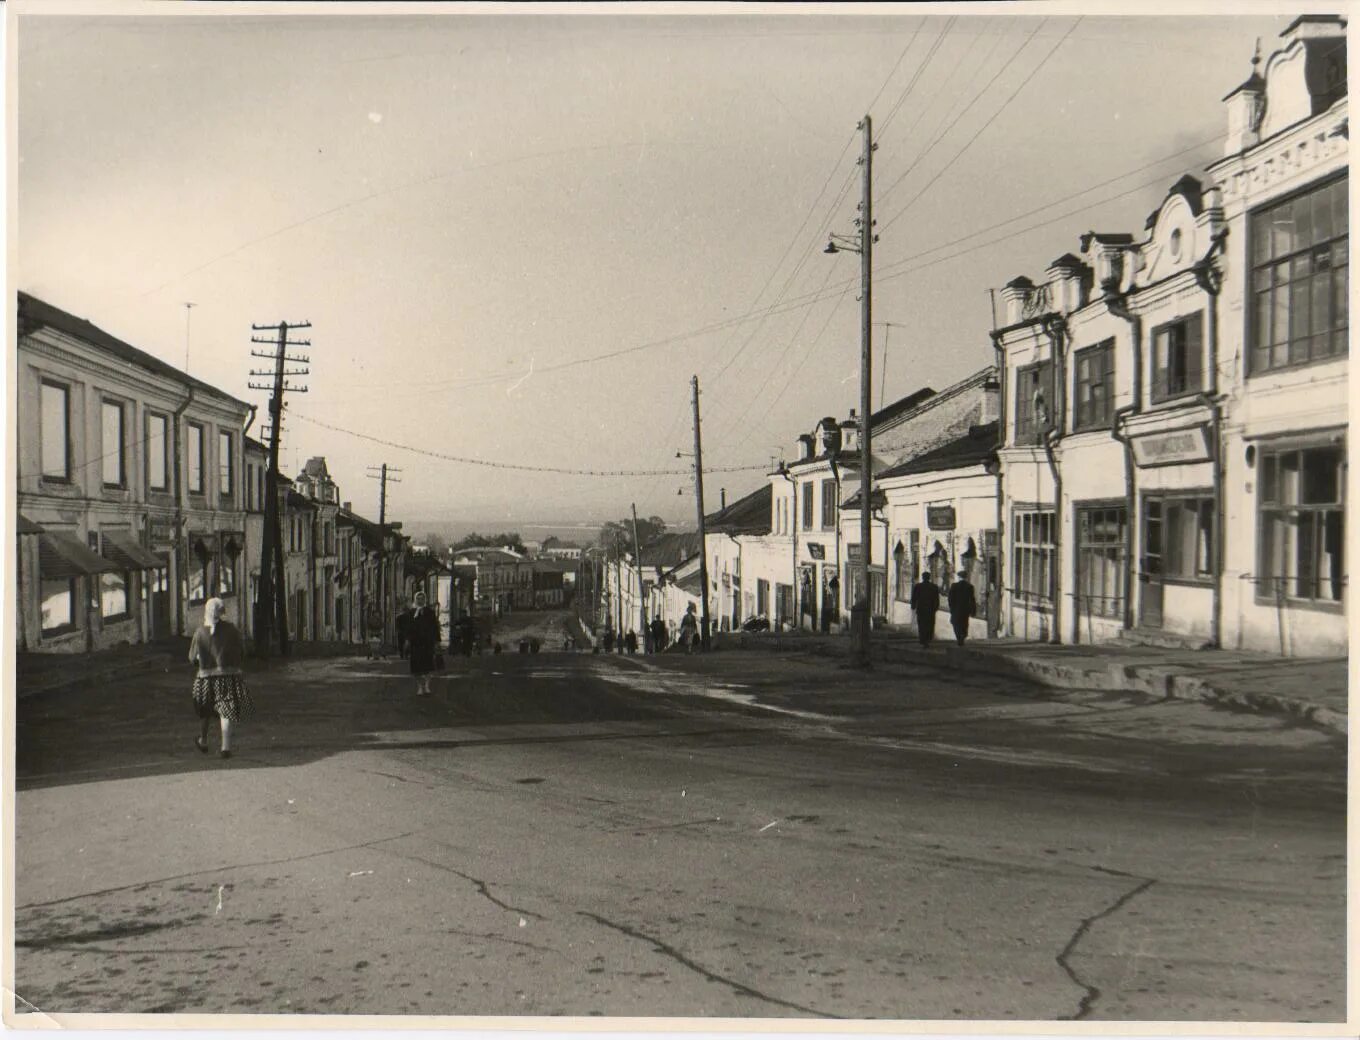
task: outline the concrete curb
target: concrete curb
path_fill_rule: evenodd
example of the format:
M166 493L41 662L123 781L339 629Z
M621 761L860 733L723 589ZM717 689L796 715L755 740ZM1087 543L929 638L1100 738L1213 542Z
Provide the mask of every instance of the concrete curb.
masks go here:
M1088 666L1016 656L987 648L946 646L929 650L912 649L911 658L926 657L931 663L970 673L1019 678L1053 689L1094 690L1143 694L1157 698L1200 701L1249 712L1282 715L1345 736L1348 731L1348 714L1299 698L1276 694L1233 690L1211 679L1160 666L1093 662ZM742 640L740 646L778 651L800 649L829 656L845 657L844 647L810 639L800 647L797 640L784 639L773 640ZM908 659L905 646L881 645L882 659L901 661Z

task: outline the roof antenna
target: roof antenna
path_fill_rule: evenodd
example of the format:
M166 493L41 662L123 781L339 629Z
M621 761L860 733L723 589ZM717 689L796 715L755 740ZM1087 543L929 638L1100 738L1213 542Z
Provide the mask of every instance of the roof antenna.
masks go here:
M197 305L192 302L185 302L184 306L186 310L185 357L185 373L188 374L189 369L190 347L190 333L191 309Z

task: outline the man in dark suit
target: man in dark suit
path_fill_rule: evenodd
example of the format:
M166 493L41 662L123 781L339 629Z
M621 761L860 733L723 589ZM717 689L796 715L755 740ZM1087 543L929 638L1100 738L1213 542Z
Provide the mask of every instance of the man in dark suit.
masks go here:
M977 607L974 587L967 579L967 571L959 571L958 580L950 588L947 596L951 615L951 623L955 633L958 645L963 646L968 633L970 619L975 616Z
M910 606L915 613L919 640L922 647L929 647L934 637L935 622L940 603L939 588L930 580L928 572L922 571L918 582L913 586L910 599Z

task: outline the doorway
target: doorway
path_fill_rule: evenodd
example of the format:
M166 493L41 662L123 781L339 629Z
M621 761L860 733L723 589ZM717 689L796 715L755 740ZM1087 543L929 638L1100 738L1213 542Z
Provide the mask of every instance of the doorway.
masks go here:
M1163 503L1160 499L1148 499L1144 501L1143 524L1143 548L1142 565L1139 572L1140 594L1139 621L1140 626L1160 629L1163 625L1164 589L1163 580L1164 576L1163 559L1164 550Z

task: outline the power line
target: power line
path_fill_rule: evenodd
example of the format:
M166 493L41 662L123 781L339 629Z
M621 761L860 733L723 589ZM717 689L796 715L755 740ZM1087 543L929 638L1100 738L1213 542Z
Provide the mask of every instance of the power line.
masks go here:
M614 477L683 476L689 473L688 469L653 470L609 470L579 469L500 462L432 451L407 445L351 430L320 420L294 413L295 418L323 428L396 449L441 460L502 470L579 476ZM708 472L745 472L765 469L763 465L756 465L710 468Z
M1083 19L1079 15L1067 32L1013 91L1002 104L972 136L964 145L913 197L905 207L883 225L883 232L909 210L971 146L1009 106L1038 73L1058 51Z

